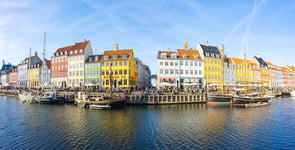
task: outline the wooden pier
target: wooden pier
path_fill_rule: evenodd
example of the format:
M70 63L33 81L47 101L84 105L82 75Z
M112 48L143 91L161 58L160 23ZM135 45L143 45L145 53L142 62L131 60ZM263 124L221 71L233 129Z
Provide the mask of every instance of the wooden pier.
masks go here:
M5 96L14 97L18 98L18 91L16 90L0 90L0 96Z
M177 104L194 103L203 103L207 102L207 98L206 95L198 94L166 94L162 95L154 94L145 95L139 94L135 94L131 95L128 95L127 98L127 102L130 104L157 104L161 105L166 104Z

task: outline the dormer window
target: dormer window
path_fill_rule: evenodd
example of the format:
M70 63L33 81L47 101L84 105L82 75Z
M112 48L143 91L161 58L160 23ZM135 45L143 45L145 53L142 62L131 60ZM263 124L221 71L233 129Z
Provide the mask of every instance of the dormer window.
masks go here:
M74 53L77 54L78 51L76 49Z
M56 56L59 56L59 53L57 53Z
M162 53L161 56L162 59L166 59L167 58L167 54L166 53Z
M211 53L211 57L214 57L214 55L215 54Z
M93 61L93 57L90 57L89 60L90 62Z
M83 49L80 49L80 53L84 52L83 51Z
M209 57L209 53L207 52L204 54L208 57Z
M105 55L104 58L104 60L108 60L108 55Z
M73 54L73 51L70 51L70 54Z
M216 54L216 58L219 58L219 54Z
M123 54L123 59L127 59L127 54Z
M187 55L185 53L183 56L184 59L187 59Z
M98 61L98 56L96 56L95 59L95 61Z
M197 56L195 56L195 60L199 60L199 57Z
M176 57L177 59L176 54L173 54L171 55L172 59L176 59Z
M115 55L117 54L113 55L113 59L117 59L117 55Z
M65 54L67 54L67 51L65 51Z

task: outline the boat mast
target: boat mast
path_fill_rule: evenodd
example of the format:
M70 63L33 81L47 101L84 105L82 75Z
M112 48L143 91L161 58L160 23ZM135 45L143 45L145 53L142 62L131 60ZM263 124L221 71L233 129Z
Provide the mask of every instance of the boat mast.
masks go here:
M43 50L43 60L42 68L45 68L43 66L46 65L45 57L45 53L46 39L46 32L44 32L44 37ZM42 78L43 81L40 82L42 82L41 87L42 85L42 91L44 87L43 88L45 81L45 74L43 71Z
M221 56L221 76L222 90L222 96L224 93L224 46L222 43Z
M244 72L245 70L244 77L245 75L244 82L244 95L246 98L247 92L247 82L246 77L247 79L246 73L247 69L246 71L247 66L246 57L246 53L245 42L244 45Z

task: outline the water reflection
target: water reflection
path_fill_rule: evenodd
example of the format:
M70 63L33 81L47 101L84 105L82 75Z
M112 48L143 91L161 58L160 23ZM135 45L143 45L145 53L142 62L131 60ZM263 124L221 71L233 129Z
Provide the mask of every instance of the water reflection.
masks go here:
M239 149L237 148L250 149L272 148L286 149L294 147L295 131L295 112L294 108L295 104L295 99L282 99L274 100L272 105L258 108L247 108L209 107L205 104L162 105L138 106L128 106L121 108L109 110L93 110L81 108L71 105L56 105L24 104L11 98L0 97L0 131L1 149L111 149L205 149Z

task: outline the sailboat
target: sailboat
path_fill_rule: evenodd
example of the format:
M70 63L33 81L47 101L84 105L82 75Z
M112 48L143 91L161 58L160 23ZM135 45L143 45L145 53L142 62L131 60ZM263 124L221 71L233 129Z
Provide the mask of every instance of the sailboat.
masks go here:
M212 94L214 93L209 93L207 94L208 102L207 101L208 106L230 106L232 104L233 96L229 94L224 94L224 47L222 43L221 56L221 65L222 65L221 69L222 75L221 74L222 89L222 93Z
M244 46L244 73L245 71L244 77L244 95L241 95L233 96L233 106L237 106L254 107L267 105L271 104L268 102L271 98L272 97L264 96L264 91L262 86L262 91L260 94L259 92L257 96L251 96L247 95L247 74L246 67L247 69L246 53L245 44Z
M112 71L111 66L112 68L112 63L110 63L110 96L104 96L92 97L88 97L88 95L86 93L78 92L78 98L75 99L75 104L79 105L77 106L88 107L92 109L109 109L114 106L118 106L122 105L126 102L126 98L125 95L121 96L116 96L113 94L112 87Z

